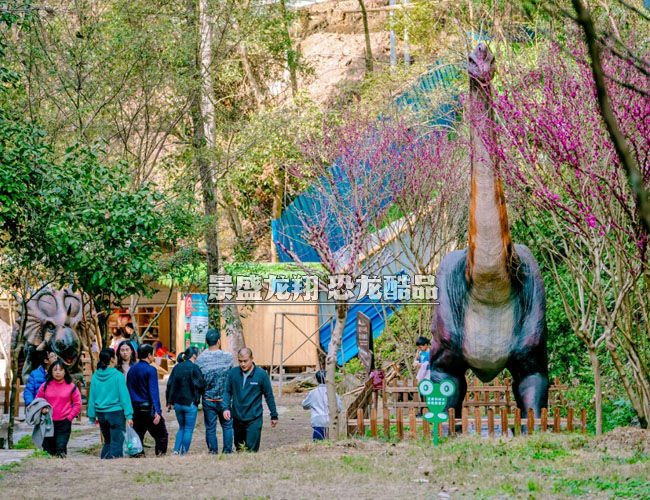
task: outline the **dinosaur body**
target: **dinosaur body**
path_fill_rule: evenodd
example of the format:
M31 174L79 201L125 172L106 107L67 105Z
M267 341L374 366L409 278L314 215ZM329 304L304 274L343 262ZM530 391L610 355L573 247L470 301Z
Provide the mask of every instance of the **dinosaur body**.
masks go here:
M483 139L486 134L491 134L491 79L494 71L493 56L482 42L469 57L470 89L474 110L471 129L472 141L472 164L469 242L468 248L450 253L442 260L437 273L439 303L436 307L432 326L431 379L436 382L452 378L458 389L447 404L460 412L466 391L465 373L469 368L484 382L491 380L506 367L513 377L513 389L517 405L524 411L532 408L538 416L547 403L548 383L544 286L537 263L527 246L512 244L507 217L503 188Z

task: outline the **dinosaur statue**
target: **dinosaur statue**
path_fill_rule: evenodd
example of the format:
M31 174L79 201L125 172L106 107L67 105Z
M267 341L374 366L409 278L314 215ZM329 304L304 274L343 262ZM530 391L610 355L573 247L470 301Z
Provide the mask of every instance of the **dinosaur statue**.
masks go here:
M503 187L483 138L492 133L491 79L494 73L494 57L486 45L481 42L468 57L468 70L470 78L470 100L477 108L470 129L472 149L468 248L451 252L444 257L437 271L439 302L434 311L430 357L431 378L434 383L451 378L458 389L446 404L460 414L467 387L465 372L470 368L482 382L489 382L506 367L511 373L516 404L524 413L531 407L537 417L548 402L548 376L546 342L545 297L543 282L538 265L527 246L512 244L505 203Z
M24 361L22 372L23 381L27 380L31 372L39 366L43 356L45 347L49 347L68 367L75 378L81 378L82 368L80 364L81 353L85 346L82 324L83 315L81 298L70 289L56 290L49 288L44 288L28 301L26 309L27 315L23 341ZM17 344L18 329L21 323L23 307L18 307L18 315L13 334L13 347Z

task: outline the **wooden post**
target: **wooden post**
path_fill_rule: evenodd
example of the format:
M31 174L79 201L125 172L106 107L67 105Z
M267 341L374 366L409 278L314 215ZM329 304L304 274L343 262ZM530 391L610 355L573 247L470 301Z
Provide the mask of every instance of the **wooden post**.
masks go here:
M371 432L371 436L376 439L378 437L377 422L377 412L376 408L373 407L370 412L370 420Z
M476 434L480 436L481 434L482 429L481 414L480 407L476 406L474 410L475 432Z
M455 408L451 407L453 408L449 408L448 415L449 413L449 433L450 437L455 437L456 433L455 428L456 423L455 418Z
M555 407L554 410L554 428L553 432L555 433L559 433L560 431L560 411L559 407Z
M400 406L396 411L396 417L397 423L396 421L398 439L400 440L400 441L404 439L403 418L403 410Z
M582 434L586 434L587 426L586 418L587 414L585 409L581 409L581 432Z
M521 433L521 410L517 407L515 408L514 421L514 435L518 437Z
M461 419L462 431L463 435L467 435L468 433L468 429L469 425L468 420L468 408L466 407L462 407L461 414Z
M412 406L409 410L409 437L412 439L416 439L417 435L416 409Z
M384 438L389 440L390 436L390 413L389 409L385 406L383 408L383 426Z
M548 412L547 408L542 408L541 411L541 430L543 433L547 432L548 418Z
M501 410L501 430L502 436L507 437L508 435L508 411L507 407L502 407Z
M423 429L424 439L427 440L429 439L431 435L431 431L429 422L425 420L423 420Z
M534 412L532 408L529 408L527 412L527 431L528 435L532 435L534 431Z
M89 400L91 380L90 379L87 383L86 399L87 403ZM88 406L86 402L86 411L85 413L87 417L87 412Z
M574 430L573 421L574 415L574 411L572 407L569 407L567 413L567 431L569 432L573 432Z
M358 436L363 437L365 436L364 419L364 413L363 409L359 408L357 410L357 430Z
M18 418L19 414L20 400L20 394L21 380L19 377L17 380L17 384L14 403L14 414L15 418Z
M488 423L487 421L488 429L488 436L490 437L494 437L494 411L490 406L487 411L487 415Z

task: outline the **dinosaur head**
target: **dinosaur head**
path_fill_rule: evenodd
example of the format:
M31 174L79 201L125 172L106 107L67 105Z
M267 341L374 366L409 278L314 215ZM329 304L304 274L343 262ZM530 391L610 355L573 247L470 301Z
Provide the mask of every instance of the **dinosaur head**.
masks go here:
M480 42L474 50L468 55L468 70L470 79L474 80L483 85L488 84L491 80L494 74L495 69L494 62L494 56L488 47L484 42Z
M60 360L72 369L77 365L83 348L81 332L83 316L81 298L70 289L58 290L46 288L37 293L27 304L26 311L27 315L24 340L26 352L30 352L43 341L49 349L55 353ZM33 360L25 359L24 371L28 374L33 367Z

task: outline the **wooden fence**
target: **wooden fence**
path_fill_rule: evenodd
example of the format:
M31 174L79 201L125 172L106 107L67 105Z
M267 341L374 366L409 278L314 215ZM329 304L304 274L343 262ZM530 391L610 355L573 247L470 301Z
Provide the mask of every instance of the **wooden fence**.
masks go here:
M520 435L524 430L527 435L537 431L558 433L563 429L571 433L580 428L581 433L586 433L586 410L581 409L578 416L575 409L567 406L564 392L567 388L567 384L561 384L556 377L549 389L549 406L552 410L543 407L540 418L535 418L532 410L522 417L520 409L516 407L509 379L496 379L488 384L481 384L476 378L470 383L463 403L462 413L459 420L453 408L449 410L449 421L440 425L439 435L455 436L460 429L464 435L471 432L491 435ZM396 380L384 385L382 393L383 413L381 421L378 420L377 409L359 406L348 408L348 435L365 436L368 427L372 437L378 437L380 425L384 437L391 436L391 430L394 425L393 434L400 440L404 439L404 430L408 427L408 437L415 439L420 428L424 437L431 437L431 425L419 416L420 410L428 407L421 399L414 380Z
M476 408L472 416L467 407L463 407L460 423L462 434L475 433L478 428L481 432L486 427L488 436L493 437L497 435L508 436L511 429L513 436L521 435L523 430L525 434L531 435L535 432L549 432L558 433L564 430L571 432L578 430L585 435L587 425L586 410L582 409L579 416L575 415L573 408L567 408L566 416L562 417L560 407L554 407L551 417L547 408L542 409L540 418L535 418L533 410L529 409L523 423L520 408L514 408L514 414L511 421L508 410L504 407L496 419L494 409L488 408L486 417L481 415L480 409ZM394 419L390 414L390 410L384 406L382 420L378 420L377 409L370 408L370 418L365 418L364 412L360 407L357 411L357 420L348 420L348 436L366 436L366 429L370 428L370 436L374 438L379 437L380 424L383 437L388 437L392 435L391 429L395 425L395 434L398 440L405 439L405 429L408 429L407 438L416 439L419 435L424 439L431 439L431 427L429 423L416 414L416 408L412 407L405 413L403 408L398 408ZM458 422L455 415L455 410L450 408L448 422L439 425L438 435L456 437Z
M9 409L11 397L10 390L11 392L11 382L9 378L7 378L3 381L4 385L0 386L0 394L2 394L3 400L2 402L3 414L9 414ZM25 385L21 385L21 381L19 378L18 383L19 389L15 396L14 415L17 417L21 406L24 407L24 402L21 396L25 389Z

